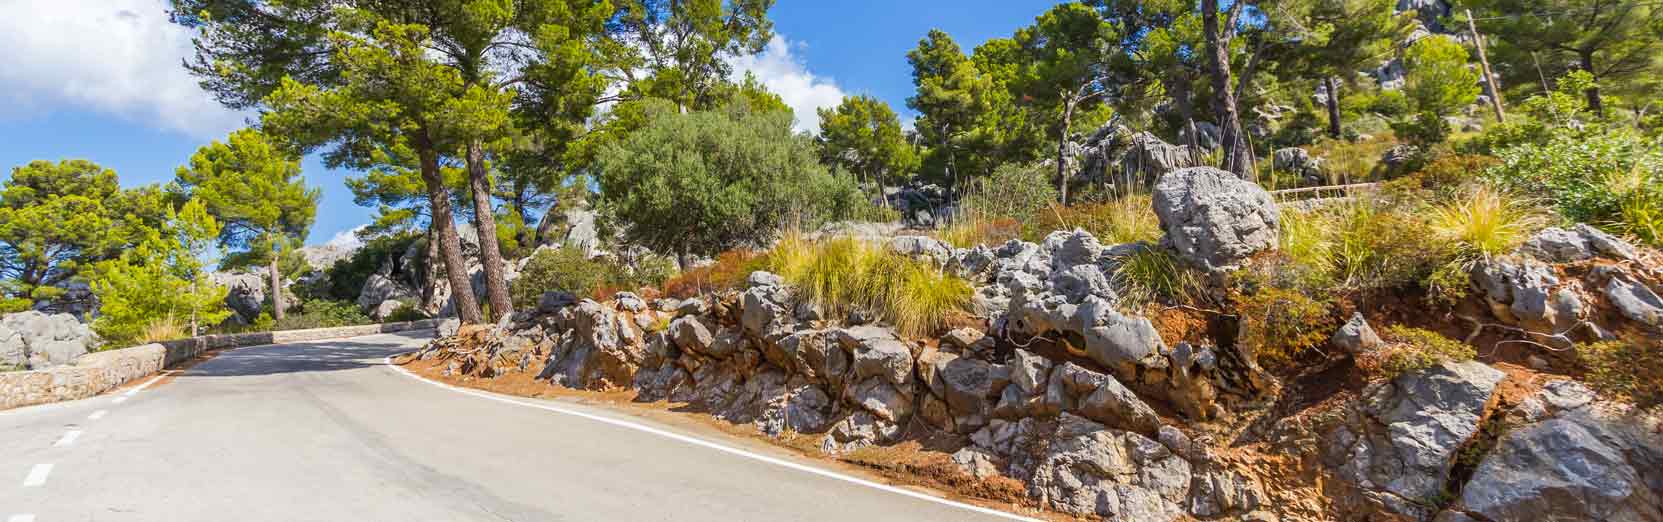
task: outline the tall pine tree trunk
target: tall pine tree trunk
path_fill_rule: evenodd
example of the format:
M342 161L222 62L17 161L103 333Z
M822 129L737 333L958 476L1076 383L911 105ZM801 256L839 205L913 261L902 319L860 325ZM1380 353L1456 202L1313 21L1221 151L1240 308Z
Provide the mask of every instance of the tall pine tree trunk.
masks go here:
M268 265L268 273L272 289L271 297L273 305L273 318L277 321L282 321L286 315L282 295L281 277L278 265L278 255L275 247L271 254L270 261Z
M1326 103L1329 120L1329 135L1333 138L1340 138L1342 133L1341 122L1341 116L1339 108L1338 91L1338 84L1332 76L1328 76L1324 79L1327 92Z
M445 185L439 169L437 154L430 145L419 148L421 174L427 189L431 213L432 227L436 233L447 279L451 287L451 295L457 316L465 323L479 323L481 319L479 307L474 295L467 273L466 265L461 252L460 238L455 228L449 188ZM481 238L481 243L486 243L485 238Z
M425 249L426 257L421 265L425 271L422 275L422 283L421 306L424 311L436 315L442 305L435 303L437 291L437 270L433 269L442 261L439 250L440 241L434 223L430 222L428 229Z
M1071 129L1071 119L1077 103L1070 97L1068 93L1064 93L1064 106L1057 152L1057 173L1059 180L1059 191L1062 206L1067 206L1069 201L1068 175L1065 162L1067 151L1068 136Z
M479 139L473 139L468 142L465 159L469 176L481 249L481 255L488 297L494 321L513 312L512 306L506 282L503 276L503 263L497 238L495 221L491 201L490 181L485 170L483 145Z
M1596 84L1585 91L1585 94L1590 110L1598 116L1603 118L1604 114L1603 109L1603 102L1600 90ZM1593 53L1589 52L1579 53L1581 68L1597 79L1597 74L1594 70L1593 58Z
M1219 119L1221 145L1223 149L1224 156L1221 168L1235 174L1242 179L1254 181L1252 151L1247 145L1240 120L1235 94L1232 86L1229 53L1229 41L1222 36L1219 20L1219 0L1202 0L1201 5L1208 58L1208 66L1214 98L1215 110Z

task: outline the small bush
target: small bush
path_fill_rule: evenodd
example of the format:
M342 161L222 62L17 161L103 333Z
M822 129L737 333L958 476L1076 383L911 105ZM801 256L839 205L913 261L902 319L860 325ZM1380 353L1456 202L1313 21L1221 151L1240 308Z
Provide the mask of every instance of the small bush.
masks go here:
M1608 173L1603 182L1604 189L1608 191L1615 197L1617 204L1617 215L1609 227L1619 233L1631 236L1654 246L1663 246L1663 175L1655 175L1649 178L1639 166L1627 170Z
M743 286L747 277L752 271L765 269L765 260L756 252L747 248L720 253L712 264L687 270L665 280L661 288L664 295L680 299L690 298L708 293L739 288Z
M352 301L315 299L303 302L297 314L292 308L287 316L270 327L271 330L291 330L347 326L369 324L374 322L357 307Z
M1382 338L1387 344L1378 351L1364 356L1357 361L1358 366L1368 373L1379 377L1394 378L1407 372L1428 368L1443 362L1471 360L1476 357L1476 351L1469 345L1428 330L1394 325L1382 331Z
M1552 201L1557 212L1570 221L1600 225L1626 231L1632 218L1641 222L1632 228L1645 229L1647 212L1630 210L1626 217L1623 208L1626 200L1634 208L1656 210L1651 204L1663 195L1663 142L1624 129L1586 135L1569 131L1559 133L1545 144L1515 146L1499 151L1500 163L1485 172L1486 178L1506 189Z
M1440 114L1433 112L1420 112L1411 118L1407 118L1391 124L1391 128L1398 138L1404 142L1425 149L1444 142L1450 135L1452 130L1449 124Z
M33 302L29 299L24 298L0 297L0 315L26 311L32 308Z
M1272 364L1286 364L1306 350L1324 343L1336 327L1337 323L1328 303L1314 299L1298 291L1271 287L1261 287L1251 294L1240 297L1236 302L1240 326L1237 342L1251 350L1261 361Z
M1332 251L1336 281L1348 288L1358 289L1377 288L1395 288L1420 281L1448 259L1448 248L1429 235L1416 207L1407 203L1374 199L1338 205L1333 208L1333 242Z
M1021 221L1031 218L1056 204L1059 199L1058 191L1051 181L1051 170L1043 166L1006 164L996 168L990 176L976 180L962 199L961 207L966 215L989 220L1003 218Z
M1663 350L1645 348L1635 343L1624 341L1605 341L1596 343L1577 345L1576 353L1588 371L1585 377L1588 384L1603 395L1628 401L1642 409L1652 409L1663 404Z
M1483 174L1485 170L1497 164L1498 160L1492 156L1469 154L1447 154L1435 158L1419 171L1410 177L1422 189L1435 189L1445 187L1459 187Z
M401 322L421 320L428 318L427 314L418 309L416 305L410 302L401 302L399 307L382 320L386 322Z
M952 314L967 310L973 291L968 283L927 264L894 254L882 247L851 238L836 238L812 243L790 234L766 256L767 268L781 276L798 291L801 297L817 305L830 317L840 317L854 310L866 310L893 324L901 334L915 337L934 334Z
M1293 285L1304 288L1316 288L1330 284L1334 271L1333 247L1328 226L1328 221L1322 213L1288 209L1281 212L1278 252L1286 261L1283 277Z
M545 291L567 291L581 298L600 297L621 291L633 290L643 287L656 287L669 277L671 269L666 259L649 257L639 260L632 266L625 266L609 258L590 259L581 249L569 247L541 250L527 262L520 275L510 286L510 296L515 307L525 309L534 308Z

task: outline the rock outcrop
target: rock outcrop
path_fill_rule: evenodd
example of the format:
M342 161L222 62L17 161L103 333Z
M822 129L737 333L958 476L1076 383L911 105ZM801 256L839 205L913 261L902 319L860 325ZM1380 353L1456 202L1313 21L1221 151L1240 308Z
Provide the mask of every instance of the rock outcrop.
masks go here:
M26 311L6 315L0 319L0 366L38 370L72 363L80 356L99 347L100 341L97 335L87 326L68 313L50 315L36 311Z
M214 284L225 287L229 290L224 303L245 323L253 323L262 312L263 303L266 299L265 292L269 282L264 276L255 273L241 272L217 272L210 275L210 279Z
M1325 460L1341 483L1355 493L1341 496L1340 508L1361 518L1384 512L1419 520L1429 519L1435 500L1446 491L1456 450L1478 432L1496 387L1506 375L1478 361L1444 364L1371 386L1340 428L1328 435Z

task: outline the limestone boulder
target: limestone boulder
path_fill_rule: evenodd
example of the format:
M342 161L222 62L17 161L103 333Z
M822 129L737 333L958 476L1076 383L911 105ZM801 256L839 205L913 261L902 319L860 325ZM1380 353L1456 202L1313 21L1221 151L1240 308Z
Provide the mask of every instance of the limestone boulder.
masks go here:
M1162 176L1155 186L1153 196L1155 211L1164 232L1163 244L1174 250L1183 258L1209 270L1233 267L1255 253L1275 248L1278 240L1280 215L1277 205L1267 192L1256 184L1241 179L1225 171L1209 167L1193 167L1175 171Z

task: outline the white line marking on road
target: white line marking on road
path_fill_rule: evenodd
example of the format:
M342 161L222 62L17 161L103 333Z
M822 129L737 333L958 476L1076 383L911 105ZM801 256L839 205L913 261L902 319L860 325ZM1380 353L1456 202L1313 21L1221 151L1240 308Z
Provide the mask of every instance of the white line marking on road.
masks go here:
M36 487L44 484L53 468L53 464L36 464L30 471L24 480L23 487Z
M117 397L113 400L113 404L120 404L126 401L129 397L125 395Z
M1041 522L1036 519L943 498L928 494L879 483L773 457L726 446L705 440L623 420L610 418L551 405L520 401L480 391L455 386L427 379L391 362L391 356L384 358L384 363L403 375L422 382L452 391L494 401L574 416L615 426L656 435L690 444L857 485L984 514L1014 520Z
M10 516L7 520L7 522L35 522L35 515L31 514L16 514Z
M102 410L102 409L94 412L87 417L88 420L92 420L96 421L102 418L108 414L108 410Z
M165 376L159 375L136 387L129 390L122 395L126 396L131 396L147 388L163 378Z
M67 433L54 444L54 447L63 447L71 445L76 441L83 432L83 430L69 430Z

